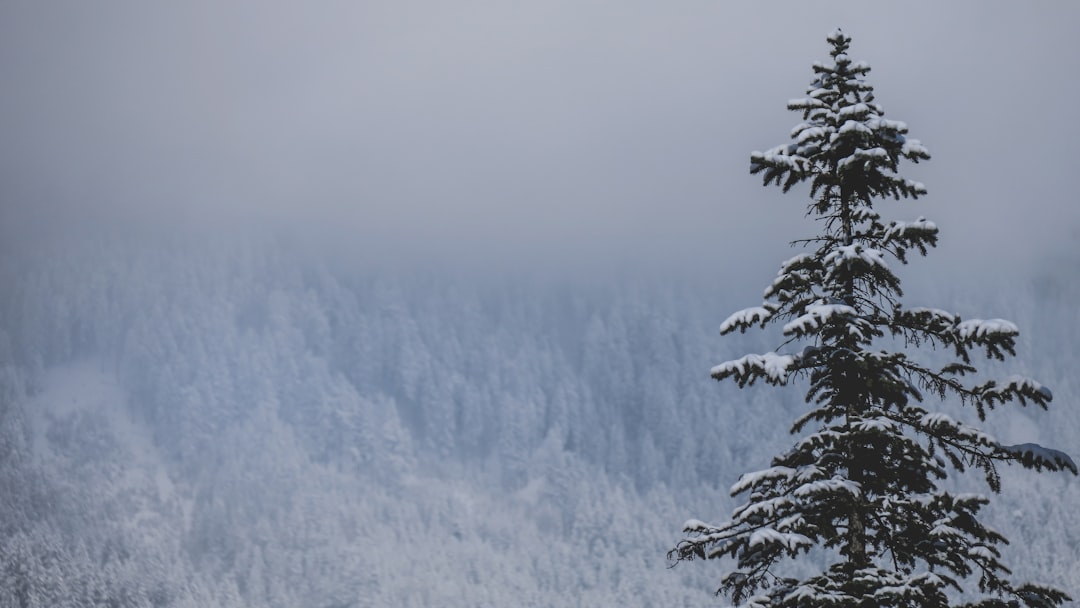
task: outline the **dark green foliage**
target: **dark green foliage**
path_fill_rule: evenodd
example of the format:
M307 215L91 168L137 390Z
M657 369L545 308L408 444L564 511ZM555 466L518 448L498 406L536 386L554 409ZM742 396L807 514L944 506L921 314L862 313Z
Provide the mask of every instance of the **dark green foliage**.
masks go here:
M962 320L959 315L936 309L903 307L900 281L890 267L891 261L906 263L908 252L924 254L937 243L938 229L930 220L883 221L873 206L883 199L913 199L926 193L925 186L898 175L899 162L930 159L925 147L908 137L905 123L887 119L865 79L870 67L847 57L850 38L838 31L829 36L832 62L814 65L815 76L805 98L788 103L804 120L792 130L792 143L751 155L751 173L786 190L808 182L811 198L808 213L822 223L822 234L800 242L811 249L784 262L762 305L734 313L720 327L723 334L780 322L787 340L779 352L752 354L714 367L712 377L748 386L759 380L779 386L799 377L809 382L805 400L812 408L792 425L792 433L804 433L789 451L774 458L769 469L743 475L731 492L748 496L726 524L714 525L692 520L685 525L687 537L668 554L673 561L730 557L736 566L722 578L719 592L753 606L951 606L977 592L986 598L970 606L1057 606L1068 599L1064 593L1043 586L1011 583L999 549L1007 539L979 521L979 512L989 501L981 495L950 493L939 486L951 470L980 469L994 493L1001 489L996 464L1017 463L1028 469L1078 472L1066 454L1035 445L1006 446L978 429L923 405L925 394L973 407L981 421L989 410L1014 401L1046 408L1053 394L1034 380L1017 376L971 384L964 379L975 372L973 354L1000 361L1015 355L1016 325L1000 319ZM801 580L785 575L784 563L817 548L830 565L817 575ZM918 361L919 348L947 347L954 360L938 368Z

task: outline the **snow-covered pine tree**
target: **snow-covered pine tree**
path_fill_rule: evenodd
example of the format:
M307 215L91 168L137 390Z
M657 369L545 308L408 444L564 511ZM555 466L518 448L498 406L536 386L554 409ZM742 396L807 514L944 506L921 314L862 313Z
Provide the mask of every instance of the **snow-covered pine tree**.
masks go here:
M741 388L760 380L776 386L807 378L809 411L794 422L791 433L802 437L765 470L744 474L732 488L733 495L749 494L728 522L713 526L693 519L684 526L687 537L668 553L671 560L733 558L736 568L723 576L719 590L736 602L761 607L860 606L909 606L1054 607L1070 599L1059 589L1011 581L998 549L1007 539L977 519L986 496L946 492L940 485L950 470L981 469L994 493L1000 491L997 463L1016 463L1028 469L1078 472L1068 455L1036 445L1004 445L978 429L925 406L922 391L972 407L982 421L989 409L1014 401L1046 408L1052 393L1033 380L1015 375L1003 381L972 381L974 354L1001 361L1013 352L1018 329L1009 321L970 319L934 308L904 308L899 280L889 267L890 259L904 264L910 250L924 255L936 242L938 230L930 220L884 222L873 206L881 199L915 198L926 193L923 185L897 175L898 162L930 159L925 147L908 136L905 123L887 119L865 80L869 65L849 59L850 38L837 30L828 36L832 62L816 64L807 96L787 104L804 119L791 133L792 143L751 155L751 172L784 189L809 181L809 214L820 220L824 234L798 243L809 250L784 262L762 305L737 312L722 323L721 334L780 322L786 340L778 353L750 354L712 368L714 379L733 379ZM798 580L784 567L816 547L827 565L816 575ZM917 360L919 348L946 347L952 360L940 368Z

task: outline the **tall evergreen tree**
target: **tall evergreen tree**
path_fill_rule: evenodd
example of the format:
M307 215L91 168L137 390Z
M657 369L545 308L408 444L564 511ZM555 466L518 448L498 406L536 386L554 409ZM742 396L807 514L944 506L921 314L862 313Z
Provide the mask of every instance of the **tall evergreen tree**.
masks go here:
M807 251L784 262L762 305L734 313L721 325L721 334L780 323L786 340L777 353L749 354L712 368L716 380L733 379L741 387L760 381L781 386L799 377L808 381L808 411L794 422L790 433L801 436L789 451L774 457L770 468L740 476L731 493L749 495L727 523L712 525L691 519L685 526L686 537L669 554L670 560L733 558L736 568L724 575L718 592L730 595L732 602L764 607L855 606L964 606L1048 608L1070 600L1063 591L1011 580L998 547L1008 541L977 518L987 497L946 491L941 483L952 470L981 469L993 493L1001 490L996 464L1013 462L1028 469L1078 472L1069 455L1033 444L1004 445L983 431L924 405L924 391L939 401L957 400L984 421L987 411L1010 402L1047 408L1052 393L1034 380L1014 375L1004 380L974 380L976 354L997 361L1013 355L1018 328L1004 319L969 319L935 308L904 308L900 281L888 264L906 262L909 251L924 254L937 243L938 229L930 220L884 221L874 207L882 199L916 198L927 193L925 187L896 173L901 160L929 160L927 149L908 136L905 123L887 119L865 79L870 66L848 58L850 38L838 30L829 35L831 63L815 63L807 96L787 104L804 118L791 132L792 142L751 156L751 173L786 190L808 181L811 199L808 214L821 222L822 235L799 242ZM823 556L824 570L802 580L791 577L790 562L814 548ZM920 349L941 346L952 354L941 368L917 359Z

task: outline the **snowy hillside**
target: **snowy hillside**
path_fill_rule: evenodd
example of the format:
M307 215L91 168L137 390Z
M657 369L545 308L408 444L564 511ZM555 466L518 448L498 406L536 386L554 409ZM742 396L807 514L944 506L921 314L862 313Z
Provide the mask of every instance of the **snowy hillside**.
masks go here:
M726 516L733 505L726 492L742 472L765 465L770 454L788 443L787 423L802 405L800 390L739 390L709 380L708 369L734 355L776 347L747 336L720 339L717 327L753 290L728 293L713 279L496 280L352 270L350 264L299 254L272 238L239 243L91 247L5 261L0 306L0 484L0 606L75 606L108 598L118 606L629 606L714 605L715 570L708 564L668 569L665 557L688 516ZM1022 329L1018 366L1055 390L1051 413L1022 411L990 420L990 431L1014 443L1036 441L1080 455L1077 366L1076 277L1038 276L1005 298L996 285L981 293L926 287L934 302L1013 319ZM1007 564L1079 594L1080 532L1072 521L1080 487L1074 478L1010 475L988 520L1013 540ZM983 492L977 475L957 482Z

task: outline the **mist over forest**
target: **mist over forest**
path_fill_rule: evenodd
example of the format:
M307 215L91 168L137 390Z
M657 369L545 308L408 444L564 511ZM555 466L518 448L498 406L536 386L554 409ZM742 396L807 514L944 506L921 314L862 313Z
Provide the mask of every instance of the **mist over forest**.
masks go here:
M610 278L587 283L547 278L490 281L441 273L377 273L299 251L284 238L269 237L163 243L69 243L44 256L5 258L0 340L3 375L1 540L2 605L73 606L99 597L127 606L452 606L705 605L717 583L711 564L668 569L665 557L685 518L726 516L733 504L726 491L742 472L759 468L790 441L785 430L802 406L801 390L759 387L742 391L707 379L710 365L739 353L774 349L776 336L717 337L717 321L747 298L710 279ZM1080 424L1072 409L1077 394L1074 269L979 291L933 290L934 304L1014 319L1024 330L1017 367L1055 390L1051 413L1017 410L993 414L987 429L1004 441L1044 443L1075 453L1080 449ZM989 520L1013 541L1006 557L1018 574L1075 590L1080 538L1072 519L1080 488L1072 478L1006 472ZM977 473L955 482L959 488L987 491Z
M827 33L842 24L891 118L906 121L934 157L904 174L927 184L929 197L881 206L884 218L928 217L941 227L941 246L901 269L906 305L945 308L968 318L1006 318L1020 327L1017 358L986 371L1028 374L1054 391L1050 412L1014 407L992 412L984 428L1006 443L1041 443L1080 457L1080 322L1080 214L1073 182L1080 123L1074 121L1080 9L979 1L891 9L834 2L794 5L716 3L676 10L639 3L427 3L79 2L0 5L0 427L0 607L706 606L718 604L719 567L712 562L671 567L666 558L687 519L724 520L736 504L727 491L742 473L762 468L791 442L788 425L805 410L805 386L738 388L709 379L711 366L749 353L775 350L785 337L768 332L719 337L719 325L731 312L756 304L794 241L819 228L803 216L806 191L780 195L746 174L749 153L784 142L796 120L785 101L802 93ZM1080 486L1075 477L1005 469L985 520L1012 541L1003 558L1016 574L1080 595ZM959 491L989 492L978 472L948 481ZM973 423L974 414L946 405L944 410Z

